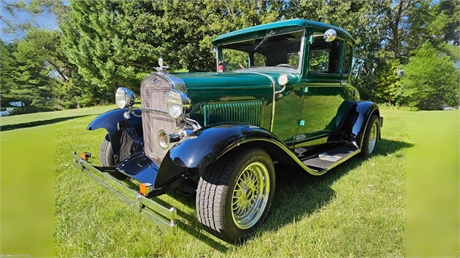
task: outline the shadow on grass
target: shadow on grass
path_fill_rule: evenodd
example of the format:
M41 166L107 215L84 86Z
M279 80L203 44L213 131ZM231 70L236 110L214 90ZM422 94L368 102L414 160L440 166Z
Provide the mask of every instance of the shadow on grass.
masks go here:
M333 169L324 175L319 177L313 176L296 167L292 167L281 165L277 165L277 184L276 188L277 190L271 212L266 222L260 230L267 231L275 231L284 225L289 224L311 214L322 207L328 205L335 195L335 191L330 186L336 181L362 164L366 160L361 157L355 157ZM385 139L381 139L379 143L378 147L374 156L386 155L394 153L400 150L413 147L410 143Z
M89 116L90 115L79 115L81 116L77 116L63 117L44 120L15 124L5 125L0 127L0 131L2 132L12 130L39 126L43 125L47 125L61 122L77 118Z
M355 157L322 176L318 177L313 176L296 167L291 167L286 165L278 164L275 167L277 174L275 198L269 215L266 221L258 231L277 231L280 227L284 226L311 214L322 207L328 205L335 195L334 190L330 187L333 183L360 165L365 159L359 157ZM179 221L178 227L192 236L221 252L224 253L229 249L217 237L202 233L205 229L198 220L196 215L192 215L178 210L178 214L183 220ZM377 151L374 155L387 155L403 149L412 147L413 144L400 141L382 139L379 143ZM185 197L174 192L168 194L168 195L189 207L195 209L195 199ZM257 238L257 232L253 236L248 238L247 241ZM165 206L169 205L161 200L155 200ZM244 242L239 245L244 245Z
M177 215L181 218L183 218L183 220L178 221L177 226L178 224L179 229L188 233L188 234L205 243L211 247L221 252L225 253L228 249L225 245L221 243L221 240L213 236L209 236L201 232L205 230L201 223L198 220L196 215L194 216L177 209ZM195 207L195 198L189 197L185 197L175 192L168 193L168 195L180 202L190 207ZM166 207L171 205L162 200L156 199L155 201Z

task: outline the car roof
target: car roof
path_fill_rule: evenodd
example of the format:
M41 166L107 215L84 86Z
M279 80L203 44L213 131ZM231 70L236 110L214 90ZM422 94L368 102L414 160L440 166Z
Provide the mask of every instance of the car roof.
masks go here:
M321 30L333 29L337 31L338 36L347 40L348 41L354 42L353 38L348 32L343 29L336 26L315 21L300 19L292 19L290 20L286 20L269 23L255 26L230 32L219 36L211 42L214 45L219 45L225 43L232 42L244 39L251 35L253 36L262 35L261 32L265 35L269 31L273 29L278 29L298 27L307 28L313 28Z

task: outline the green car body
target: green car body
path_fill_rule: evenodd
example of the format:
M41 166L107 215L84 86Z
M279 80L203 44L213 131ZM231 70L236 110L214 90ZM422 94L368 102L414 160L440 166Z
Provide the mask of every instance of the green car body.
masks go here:
M378 107L372 102L360 100L358 91L350 83L354 41L349 33L337 27L313 21L296 19L265 24L232 32L217 37L213 42L216 52L216 72L200 73L168 73L160 60L160 67L143 81L141 87L141 109L132 109L133 93L122 87L117 92L117 104L122 108L99 116L88 126L89 130L104 128L109 131L101 146L101 167L90 166L83 157L79 161L80 165L88 170L134 181L140 186L141 211L145 208L148 197L160 195L176 189L196 196L198 218L209 231L224 240L231 242L239 241L254 231L267 217L274 195L276 174L284 171L276 171L273 164L282 163L298 167L313 175L321 175L359 153L366 157L374 153L379 139L382 120ZM176 228L173 213L163 214L159 215L171 220L167 227Z

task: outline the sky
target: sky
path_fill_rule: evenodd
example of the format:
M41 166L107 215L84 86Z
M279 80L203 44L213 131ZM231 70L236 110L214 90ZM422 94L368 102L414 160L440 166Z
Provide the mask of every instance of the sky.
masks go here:
M35 17L26 12L17 12L15 16L11 15L4 7L5 7L4 1L7 4L16 2L16 0L2 0L0 3L1 6L0 11L0 16L4 19L8 19L11 23L16 24L20 24L29 21L43 29L58 29L58 25L55 16L51 13L47 11ZM0 29L1 27L0 34L2 40L7 43L11 41L16 38L20 38L24 36L24 32L22 30L16 34L9 34L2 31L7 25L2 21L0 21ZM24 2L28 3L29 1L27 0Z

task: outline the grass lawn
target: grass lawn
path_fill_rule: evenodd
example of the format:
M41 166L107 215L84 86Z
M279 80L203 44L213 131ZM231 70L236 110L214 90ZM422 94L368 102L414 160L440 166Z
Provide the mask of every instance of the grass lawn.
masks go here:
M74 150L92 152L94 162L98 163L99 145L105 134L104 130L86 131L86 125L98 114L114 106L57 112L0 118L2 153L1 191L2 195L2 226L0 254L30 254L47 255L38 251L29 243L50 239L37 234L31 234L24 230L12 234L18 226L35 225L42 220L51 220L55 255L67 257L91 257L122 256L137 257L156 256L211 257L220 256L253 257L320 256L324 257L363 256L377 257L386 256L404 256L407 249L410 254L418 255L418 245L426 243L427 239L411 240L425 233L418 226L433 224L433 217L415 218L414 223L406 223L406 214L418 214L421 203L417 194L430 193L429 189L445 188L427 185L422 191L418 186L418 169L408 162L407 153L416 160L426 141L425 135L430 127L417 125L432 121L442 132L444 141L441 147L449 155L443 155L435 173L431 169L423 175L428 179L434 175L448 190L435 193L440 197L449 199L446 212L452 212L452 204L458 200L458 194L451 198L452 193L458 190L458 111L446 112L411 112L382 109L382 114L385 118L381 141L375 156L366 160L355 158L320 177L313 177L289 167L277 166L277 187L272 210L266 222L255 235L240 245L230 245L208 234L200 225L196 216L194 201L173 193L159 197L157 201L177 208L179 216L179 233L175 235L168 234L143 217L130 209L83 173L73 167L71 154ZM456 230L450 230L449 236L453 237L457 244L453 248L450 240L441 249L453 255L458 254L458 221ZM39 159L32 160L34 166L21 172L13 168L27 161L32 154L37 154ZM440 253L439 248L424 251L435 255ZM39 199L40 195L51 197L51 203ZM14 214L29 214L28 220L19 216L15 219ZM42 147L47 143L53 151L45 152ZM446 222L456 221L458 217L450 216ZM429 212L434 207L432 203L424 212ZM429 145L430 151L440 147ZM52 167L35 171L36 167ZM32 232L44 230L31 227ZM443 164L452 164L441 170ZM430 161L430 156L422 158Z
M412 121L408 125L407 131L411 133L411 138L414 143L414 148L408 149L406 166L407 190L407 205L406 209L407 219L406 229L407 247L407 256L445 256L456 257L460 256L459 247L459 188L460 154L459 150L460 142L460 111L452 111L428 112L411 112L406 115L408 121Z

